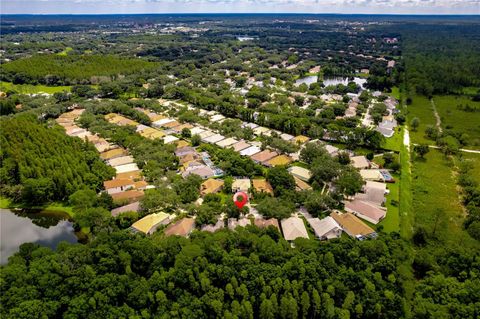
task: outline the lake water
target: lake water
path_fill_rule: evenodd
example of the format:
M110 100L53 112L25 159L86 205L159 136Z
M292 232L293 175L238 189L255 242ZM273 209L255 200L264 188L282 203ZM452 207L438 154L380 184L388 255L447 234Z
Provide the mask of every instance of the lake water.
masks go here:
M32 242L55 249L60 242L64 241L72 243L78 242L78 238L74 230L72 222L68 220L68 215L60 212L44 211L39 211L35 212L22 210L17 212L6 209L0 209L0 264L5 264L10 256L17 252L21 244Z
M355 77L351 80L347 77L324 77L323 82L323 83L325 87L333 85L335 86L341 84L346 85L351 81L355 82L358 86L359 85L363 90L366 83L367 79L363 78ZM313 83L316 83L318 80L318 76L309 76L296 80L295 85L296 86L298 86L304 83L308 85L308 86Z

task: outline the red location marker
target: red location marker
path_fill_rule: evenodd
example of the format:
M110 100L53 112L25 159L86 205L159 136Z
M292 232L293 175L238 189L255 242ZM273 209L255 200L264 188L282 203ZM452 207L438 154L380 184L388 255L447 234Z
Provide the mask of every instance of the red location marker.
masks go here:
M240 209L242 209L244 205L248 202L248 196L246 193L242 192L238 192L234 194L233 199L235 205Z

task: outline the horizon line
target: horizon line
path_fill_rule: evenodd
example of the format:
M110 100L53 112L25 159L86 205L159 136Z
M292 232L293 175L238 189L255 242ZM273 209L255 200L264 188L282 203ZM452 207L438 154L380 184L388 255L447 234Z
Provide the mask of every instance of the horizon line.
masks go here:
M476 14L464 14L460 13L456 14L442 13L423 13L419 14L415 13L336 13L332 12L318 13L296 12L295 13L285 12L241 12L237 13L231 12L176 12L172 13L166 12L161 12L157 13L0 13L0 16L8 16L6 15L15 16L27 15L50 16L58 15L69 16L80 16L84 15L93 16L125 15L127 16L142 15L224 15L228 14L235 15L346 15L344 16L352 15L375 16L476 16L480 17L480 13Z

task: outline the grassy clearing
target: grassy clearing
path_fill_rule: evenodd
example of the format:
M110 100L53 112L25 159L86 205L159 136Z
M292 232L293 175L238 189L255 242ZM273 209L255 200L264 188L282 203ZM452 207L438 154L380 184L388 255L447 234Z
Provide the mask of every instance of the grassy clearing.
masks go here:
M464 245L468 245L475 244L473 239L462 229L462 224L464 219L464 215L458 195L455 177L453 173L454 168L451 160L446 159L440 151L436 150L432 150L425 156L425 160L417 160L413 163L412 174L412 181L413 209L415 213L415 225L424 227L431 236L444 243L454 245L460 242Z
M69 52L73 51L73 48L69 47L66 47L63 51L58 53L57 55L62 56L67 56Z
M468 97L462 96L435 96L433 99L442 122L442 126L444 130L462 134L468 134L468 148L480 149L480 102L473 102ZM464 111L458 108L459 105L469 105L473 108L477 108L478 112L470 112Z
M52 94L57 92L61 92L65 91L70 92L71 90L71 86L51 86L39 85L19 84L15 84L8 82L3 82L3 80L0 84L0 91L6 91L13 90L19 93L24 94L32 94L45 93Z
M22 208L29 209L33 209L53 211L58 211L67 213L70 217L74 218L75 215L73 211L73 207L70 206L65 203L55 202L48 204L40 206L31 206L20 203L13 203L10 199L0 196L0 208L7 209L11 209L15 208L22 209Z
M436 122L431 104L431 103L426 97L420 96L415 96L411 105L408 106L408 125L415 117L419 119L420 123L419 127L414 131L410 128L410 133L411 143L419 143L434 144L434 142L425 138L425 129L430 125L435 126Z

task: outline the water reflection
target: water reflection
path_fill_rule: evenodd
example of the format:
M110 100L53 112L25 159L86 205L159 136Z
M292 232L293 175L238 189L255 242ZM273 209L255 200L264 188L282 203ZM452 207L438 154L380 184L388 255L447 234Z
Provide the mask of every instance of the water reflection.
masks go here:
M346 85L344 86L348 85L348 83L352 81L358 85L363 89L367 81L365 78L356 77L352 78L344 77L324 77L323 79L323 83L325 87L333 85L334 86L341 84ZM304 83L308 85L308 86L318 81L318 76L307 76L296 80L296 81L294 85L299 86Z
M72 243L79 242L75 233L72 222L68 220L68 215L57 212L42 211L33 213L32 211L13 211L6 209L0 209L0 263L3 264L7 262L9 257L19 250L20 245L30 242L35 243L55 249L60 241L66 241Z

